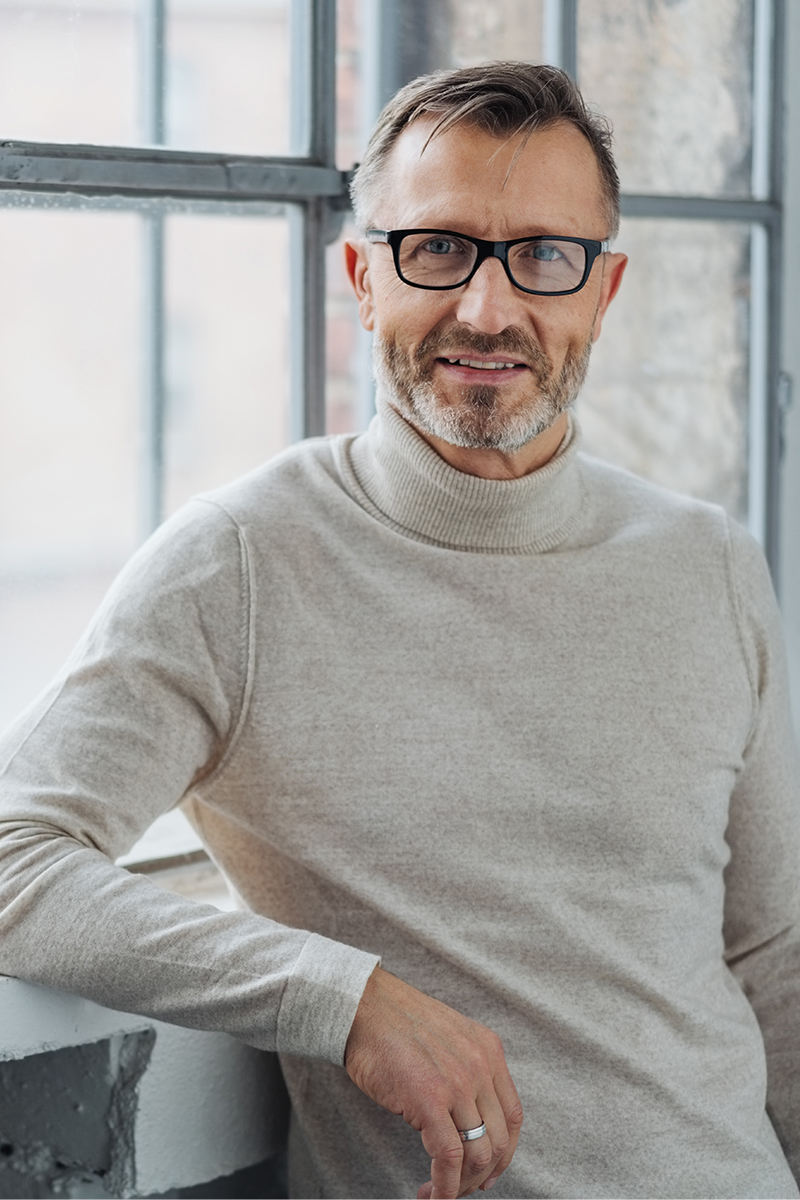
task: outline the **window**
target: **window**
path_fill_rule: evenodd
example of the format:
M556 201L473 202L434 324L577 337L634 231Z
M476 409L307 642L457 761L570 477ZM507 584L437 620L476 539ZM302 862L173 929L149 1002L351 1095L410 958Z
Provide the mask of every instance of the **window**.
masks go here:
M783 0L157 0L0 0L0 244L7 283L0 299L0 401L5 432L0 451L0 725L13 717L59 667L113 575L141 538L193 493L245 471L298 436L365 427L373 407L368 338L360 328L341 264L349 173L379 109L400 84L424 71L508 56L563 65L613 121L623 186L623 227L616 246L631 254L629 274L600 339L579 408L587 449L671 486L720 502L751 527L777 571L780 541L780 447L789 381L780 373L782 60L788 15ZM171 817L145 853L179 858L188 845ZM787 543L784 513L785 574L795 580L800 555ZM793 655L800 678L800 635Z

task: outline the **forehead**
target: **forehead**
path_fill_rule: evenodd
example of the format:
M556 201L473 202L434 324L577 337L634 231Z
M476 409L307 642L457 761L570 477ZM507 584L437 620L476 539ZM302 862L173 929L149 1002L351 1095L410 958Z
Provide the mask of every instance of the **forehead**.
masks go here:
M439 227L491 238L509 238L530 233L557 233L603 239L608 233L600 172L593 150L582 132L565 121L531 133L526 143L520 134L508 141L462 123L428 141L434 123L432 118L420 118L403 131L394 146L387 165L379 216L385 228Z

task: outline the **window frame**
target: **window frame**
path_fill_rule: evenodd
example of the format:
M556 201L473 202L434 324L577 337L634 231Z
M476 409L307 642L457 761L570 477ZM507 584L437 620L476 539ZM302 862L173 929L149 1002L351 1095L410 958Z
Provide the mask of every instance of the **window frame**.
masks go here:
M170 212L193 211L261 215L288 212L290 245L290 435L293 440L325 433L325 252L348 212L351 172L336 167L336 0L290 0L292 145L298 152L281 157L173 150L164 146L165 0L142 0L147 146L136 147L0 140L0 205L130 210L143 216L145 256L145 310L143 355L141 533L146 537L164 516L165 357L164 352L164 219ZM782 174L785 0L755 0L753 197L745 200L622 193L623 217L746 222L753 230L748 467L749 528L762 544L778 587L783 426L789 399L788 379L781 370L782 268L784 249L783 178ZM396 0L365 0L365 94L373 111L405 80L398 77L398 43L391 17ZM578 0L544 0L544 58L575 76L578 68ZM159 859L137 869L157 870Z
M144 538L160 524L164 515L164 454L165 382L164 341L164 217L171 211L274 213L285 205L289 221L290 267L290 436L293 440L325 433L325 246L335 238L349 205L350 172L336 169L336 0L290 0L292 144L300 149L289 156L261 156L176 150L164 146L165 29L167 0L142 0L142 30L145 130L151 144L140 147L0 140L0 206L110 208L140 212L144 222L145 300L143 357L141 531Z
M782 269L784 252L782 192L783 108L783 51L786 24L785 0L754 0L753 97L753 161L750 199L738 200L689 196L621 193L622 217L745 222L751 226L751 292L749 352L750 362L748 444L748 528L764 549L777 589L780 576L781 464L784 420L789 401L788 377L781 370ZM546 60L566 70L577 82L578 44L578 0L544 0L544 47Z

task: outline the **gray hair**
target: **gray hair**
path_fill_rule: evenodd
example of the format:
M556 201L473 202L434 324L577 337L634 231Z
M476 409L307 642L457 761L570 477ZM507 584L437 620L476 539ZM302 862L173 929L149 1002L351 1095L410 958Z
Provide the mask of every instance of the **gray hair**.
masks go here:
M501 61L424 75L403 86L383 109L350 188L356 224L364 230L375 221L385 163L404 128L425 114L437 117L430 134L431 139L459 123L469 124L494 136L509 139L521 133L526 141L532 132L566 121L574 126L588 139L598 164L611 238L618 234L620 183L612 152L611 128L605 117L589 109L576 85L564 71L549 65L535 65L514 61Z

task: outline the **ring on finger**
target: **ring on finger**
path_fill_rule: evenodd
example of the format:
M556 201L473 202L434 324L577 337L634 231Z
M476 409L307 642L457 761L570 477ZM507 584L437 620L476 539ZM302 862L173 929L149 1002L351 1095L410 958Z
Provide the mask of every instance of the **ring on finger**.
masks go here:
M458 1131L460 1137L463 1142L467 1142L479 1139L486 1134L487 1131L485 1123L481 1123L479 1126L469 1129Z

